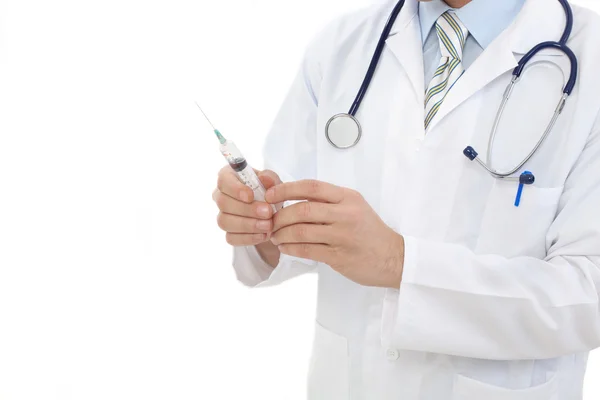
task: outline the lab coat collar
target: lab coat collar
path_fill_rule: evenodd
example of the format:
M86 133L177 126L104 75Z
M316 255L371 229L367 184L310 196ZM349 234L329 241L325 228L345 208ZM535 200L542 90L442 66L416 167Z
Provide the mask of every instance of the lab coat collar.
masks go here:
M388 48L394 55L402 66L412 84L416 100L424 105L424 66L422 52L422 44L420 26L418 15L418 0L405 0L405 4L396 21L386 42ZM398 1L390 1L389 14L393 8Z
M565 25L565 17L561 4L556 0L527 0L522 10L510 27L497 37L490 45L465 72L461 79L459 79L448 94L438 113L428 127L429 132L452 111L461 104L498 77L515 68L518 64L519 55L523 55L539 43L550 40L559 40ZM543 54L552 56L563 54L554 50L543 51Z
M390 37L391 36L403 31L409 24L418 14L419 4L419 0L405 0L405 3L390 33ZM398 0L389 1L389 14L391 14L393 7L397 4Z
M538 44L547 41L556 41L560 40L564 30L566 22L566 16L562 6L558 0L527 0L523 8L510 29L511 46L514 53L522 55L526 53ZM545 51L544 54L563 54L559 51Z

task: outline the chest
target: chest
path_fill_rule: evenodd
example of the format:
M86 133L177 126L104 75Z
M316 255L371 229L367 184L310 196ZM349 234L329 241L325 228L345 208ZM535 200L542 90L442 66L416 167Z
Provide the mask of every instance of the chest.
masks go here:
M364 69L359 66L342 68L324 80L319 106L317 152L318 179L359 190L391 227L404 233L439 240L463 243L470 248L507 254L544 253L544 235L559 209L559 202L565 180L582 149L587 134L576 118L580 106L577 94L572 97L542 146L515 176L526 170L535 173L536 183L523 189L521 206L515 207L518 183L499 181L478 165L465 157L462 152L468 145L476 148L484 161L488 161L499 171L511 170L529 155L540 139L551 120L568 74L568 66L560 57L544 56L533 59L506 106L488 155L491 135L506 87L512 78L510 70L495 78L451 109L426 133L424 127L424 106L415 86L389 53L385 53L357 116L363 128L363 136L357 146L344 150L333 148L325 138L325 126L331 116L348 110L364 77ZM477 76L470 76L470 82L477 82Z

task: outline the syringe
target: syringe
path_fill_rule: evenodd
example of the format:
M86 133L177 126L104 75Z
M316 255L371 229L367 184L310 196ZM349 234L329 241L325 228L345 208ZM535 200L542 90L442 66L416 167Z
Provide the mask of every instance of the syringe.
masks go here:
M237 174L240 181L253 190L255 201L265 202L265 196L266 190L265 188L252 167L247 162L245 158L234 143L232 141L225 139L218 129L216 129L198 103L196 101L196 104L212 128L220 143L220 151L231 167ZM271 205L273 212L277 212L275 205Z

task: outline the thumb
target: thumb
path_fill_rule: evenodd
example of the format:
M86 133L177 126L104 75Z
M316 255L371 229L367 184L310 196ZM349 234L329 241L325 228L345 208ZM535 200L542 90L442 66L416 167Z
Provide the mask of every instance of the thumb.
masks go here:
M261 181L265 187L267 189L268 189L274 186L282 183L282 182L278 175L274 172L269 170L265 170L258 173L258 176Z

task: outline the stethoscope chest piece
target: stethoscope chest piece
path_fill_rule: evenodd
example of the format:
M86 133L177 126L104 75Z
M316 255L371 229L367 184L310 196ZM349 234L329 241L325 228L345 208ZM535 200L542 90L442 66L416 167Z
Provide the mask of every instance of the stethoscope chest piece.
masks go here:
M349 114L337 114L330 119L327 124L325 130L326 137L331 145L339 149L348 149L353 147L360 141L362 134L362 129L358 120L353 116Z

